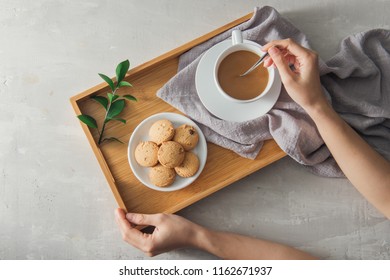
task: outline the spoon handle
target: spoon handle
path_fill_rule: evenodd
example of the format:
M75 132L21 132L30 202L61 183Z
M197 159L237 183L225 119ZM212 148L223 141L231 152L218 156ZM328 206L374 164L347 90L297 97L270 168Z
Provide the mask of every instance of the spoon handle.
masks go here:
M267 51L265 54L261 56L259 60L249 69L244 73L239 76L242 77L250 73L261 64L268 55L269 55Z

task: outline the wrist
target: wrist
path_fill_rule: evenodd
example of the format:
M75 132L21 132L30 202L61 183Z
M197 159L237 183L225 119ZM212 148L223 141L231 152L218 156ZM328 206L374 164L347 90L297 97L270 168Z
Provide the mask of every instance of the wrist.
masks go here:
M315 103L303 107L303 108L314 121L315 121L325 115L329 115L333 112L334 112L333 108L331 106L325 98L323 98L323 99Z
M319 106L314 106L307 110L307 112L314 122L318 129L323 130L324 124L329 123L327 122L331 121L334 127L339 126L343 126L345 123L335 110L332 107L327 101L325 104L317 105Z
M211 241L213 236L212 231L204 227L197 225L196 226L194 230L194 234L192 239L191 246L204 251L210 252L211 248L210 247Z
M193 232L192 237L190 242L192 247L194 247L198 249L204 249L204 243L207 237L207 229L199 225L195 225L192 231Z

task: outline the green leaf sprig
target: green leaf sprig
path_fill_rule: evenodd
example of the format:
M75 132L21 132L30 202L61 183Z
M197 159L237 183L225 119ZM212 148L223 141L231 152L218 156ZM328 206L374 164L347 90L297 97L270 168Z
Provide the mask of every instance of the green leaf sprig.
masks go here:
M118 139L114 137L103 138L104 131L107 123L112 120L118 121L126 124L126 120L118 117L123 110L125 106L125 100L136 101L138 100L132 95L126 95L120 96L116 94L118 89L122 87L133 87L129 82L123 80L130 66L129 60L125 60L117 65L116 70L116 83L107 76L100 73L98 74L109 86L112 91L107 93L107 98L103 96L93 96L90 98L97 102L104 108L106 112L101 131L99 131L98 126L96 120L92 117L88 115L82 114L77 116L79 119L81 121L90 127L98 130L99 136L98 145L105 141L116 141L122 143L124 143Z

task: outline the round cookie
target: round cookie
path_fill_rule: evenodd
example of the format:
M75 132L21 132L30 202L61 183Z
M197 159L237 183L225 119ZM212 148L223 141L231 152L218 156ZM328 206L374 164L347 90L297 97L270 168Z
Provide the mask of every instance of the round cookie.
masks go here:
M149 132L150 140L154 142L158 145L161 145L162 143L163 142L171 140L173 138L175 131L172 123L168 120L160 120L153 123L153 124L150 128Z
M199 137L198 133L194 127L186 124L183 124L176 129L175 134L173 140L178 143L181 144L186 151L193 149L197 144L199 139Z
M195 175L199 168L200 163L198 158L194 153L190 152L185 152L185 157L181 165L177 167L173 168L179 176L186 178L190 177L194 175Z
M151 168L149 175L151 182L155 185L159 187L166 187L172 185L175 180L176 175L174 169L165 167L160 164L157 165Z
M147 142L140 142L136 147L134 155L136 160L141 166L148 167L155 166L158 162L158 155L157 157L158 151L158 147L156 143L149 141L145 141Z
M158 159L161 164L166 167L173 168L180 165L183 161L185 156L185 152L183 147L178 143L173 141L168 141L162 143L158 151Z

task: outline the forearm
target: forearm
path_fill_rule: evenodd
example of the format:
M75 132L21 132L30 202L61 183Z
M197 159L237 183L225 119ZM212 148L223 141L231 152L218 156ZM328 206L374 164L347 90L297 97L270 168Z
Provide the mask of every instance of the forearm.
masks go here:
M315 122L320 133L323 139L339 166L350 181L364 197L386 216L390 219L390 163L380 155L363 140L327 103L320 106L310 108L306 110Z
M201 228L198 232L197 240L194 246L205 251L206 251L223 259L314 259L314 257L304 252L291 247L276 243L231 233L214 231L203 228Z

